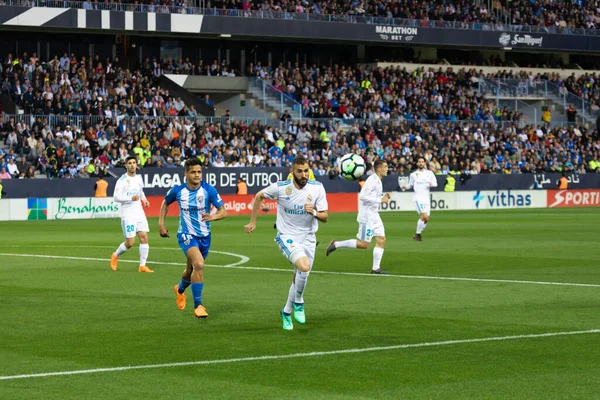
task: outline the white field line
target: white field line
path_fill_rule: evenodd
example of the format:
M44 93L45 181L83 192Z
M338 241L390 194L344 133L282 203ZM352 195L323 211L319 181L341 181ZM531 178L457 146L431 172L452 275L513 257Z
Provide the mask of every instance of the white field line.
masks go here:
M29 374L0 376L0 381L6 380L26 379L59 376L65 376L134 370L147 369L169 368L189 366L223 364L287 359L324 356L396 350L413 348L434 347L474 343L503 341L540 338L575 335L594 334L600 333L600 328L591 330L564 332L555 332L535 334L505 336L432 342L361 348L311 352L279 355L268 355L251 357L207 360L131 366L126 366L106 368L99 368L80 370L63 371Z
M63 259L87 261L110 261L110 259L83 257L60 256L44 255L23 254L17 253L0 253L0 255L19 257L34 257L56 259ZM212 250L211 253L221 254L239 258L240 260L232 264L218 265L206 264L206 266L213 267L235 267L246 263L251 259L243 255L232 253ZM166 265L174 265L181 266L185 264L181 262L178 263L174 262L156 262L148 261L147 264ZM70 248L105 248L109 246L67 246ZM140 261L132 260L119 260L120 263L137 263ZM166 248L150 248L154 250L176 250L181 251L180 249ZM10 246L14 248L22 246ZM35 246L38 247L46 247L44 246Z
M432 280L459 281L501 283L557 286L580 287L589 287L600 288L600 284L537 281L498 279L458 277L436 276L404 275L389 274L385 275L375 275L368 273L362 273L331 271L325 271L313 270L311 274L341 275L350 276L361 276L377 277L377 279L390 278ZM289 273L292 269L246 266L241 264L250 259L247 257L231 253L212 251L214 253L226 254L243 258L239 262L226 265L217 265L205 264L212 268L228 268L250 270L267 271L284 272ZM89 261L99 261L106 262L110 259L64 256L9 253L0 253L0 256L13 257L28 257L39 258L62 259ZM169 265L184 266L183 262L178 263L174 262L156 262L148 261L147 264L156 265ZM121 260L118 262L133 263L138 263L138 261L128 260ZM162 248L153 248L157 250Z

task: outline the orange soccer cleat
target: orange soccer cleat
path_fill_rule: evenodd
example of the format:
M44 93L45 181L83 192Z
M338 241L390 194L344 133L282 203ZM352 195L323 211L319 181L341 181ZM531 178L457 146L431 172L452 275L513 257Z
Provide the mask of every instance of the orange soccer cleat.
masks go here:
M138 272L148 273L152 273L155 271L150 269L146 266L141 266L138 268Z
M208 316L208 314L205 307L202 305L200 305L196 307L194 312L196 317L199 318L207 318Z
M111 254L110 266L111 270L116 271L117 271L118 265L118 257L113 253Z
M174 286L174 291L176 295L176 300L177 306L180 310L184 310L186 306L186 297L184 294L180 294L178 291L179 284Z

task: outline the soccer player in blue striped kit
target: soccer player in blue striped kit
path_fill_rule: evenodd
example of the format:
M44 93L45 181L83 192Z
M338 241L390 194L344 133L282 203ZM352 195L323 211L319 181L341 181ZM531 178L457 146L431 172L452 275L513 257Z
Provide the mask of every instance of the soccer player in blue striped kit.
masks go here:
M198 158L186 160L185 167L186 183L172 188L167 194L161 206L159 220L159 232L161 237L169 237L168 230L165 226L165 218L168 212L169 205L177 200L180 211L180 218L177 236L179 245L187 258L187 265L179 284L174 287L178 309L185 310L186 300L184 292L188 286L191 286L194 302L194 313L197 318L207 318L208 314L205 307L202 303L202 293L204 285L203 271L211 242L211 222L223 219L227 214L224 203L215 188L202 180L202 163ZM209 214L213 205L218 210L214 215Z

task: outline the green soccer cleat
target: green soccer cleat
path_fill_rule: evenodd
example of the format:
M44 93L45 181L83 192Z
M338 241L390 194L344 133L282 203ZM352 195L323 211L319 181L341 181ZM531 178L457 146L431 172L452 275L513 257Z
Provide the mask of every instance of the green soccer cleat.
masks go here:
M287 314L287 315L281 310L280 314L282 319L283 327L284 330L293 330L293 324L292 319L290 314Z
M305 324L306 321L304 309L304 304L302 303L294 303L293 306L294 314L294 318L297 322L301 324Z

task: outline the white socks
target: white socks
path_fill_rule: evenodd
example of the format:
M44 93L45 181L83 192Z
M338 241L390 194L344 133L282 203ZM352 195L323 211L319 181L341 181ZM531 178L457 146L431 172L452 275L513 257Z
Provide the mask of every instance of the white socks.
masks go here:
M120 244L118 248L115 252L116 257L118 257L122 254L126 252L128 249L125 245L124 241L123 243Z
M149 244L140 244L139 246L140 260L140 266L146 266L146 262L149 254Z
M298 271L296 274L295 283L295 303L299 303L300 304L304 303L303 297L303 293L306 285L309 272L302 272Z
M426 223L419 219L418 221L416 233L419 234L423 233L422 232L426 227Z
M283 310L284 313L289 314L292 312L294 303L303 304L304 302L303 295L306 285L309 272L304 272L296 271L295 282L291 284L288 294L288 298Z
M292 312L293 303L295 299L296 292L294 283L292 283L288 294L288 299L283 309L284 313L289 314Z
M356 248L357 246L357 240L355 239L348 239L350 240L338 241L337 241L334 243L336 248Z
M381 261L384 251L384 249L379 247L374 247L373 254L373 263L372 270L376 270L380 269L380 265Z

